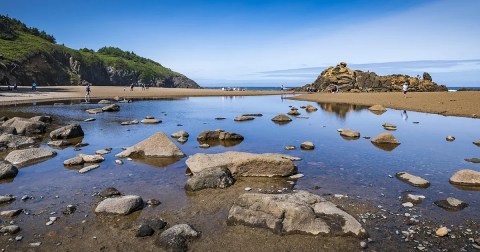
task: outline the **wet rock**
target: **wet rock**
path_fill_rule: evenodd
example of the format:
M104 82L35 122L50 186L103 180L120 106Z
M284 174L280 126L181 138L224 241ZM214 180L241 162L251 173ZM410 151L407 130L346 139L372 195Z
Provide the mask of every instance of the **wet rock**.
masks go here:
M425 198L426 197L422 195L406 194L403 198L404 202L411 202L415 204L418 204L422 202Z
M466 169L462 169L451 176L450 181L451 184L467 186L480 186L480 172L479 172L472 170Z
M215 120L224 120L227 118L223 117L216 117Z
M152 236L154 233L155 232L148 224L142 223L137 228L135 232L135 236L137 237L141 237Z
M41 134L46 132L47 124L43 122L39 121L33 121L29 119L25 118L18 117L14 117L6 121L2 124L2 126L7 127L12 127L16 129L17 134L24 135Z
M77 209L77 207L73 205L67 205L64 211L63 212L64 215L69 215L74 214Z
M480 140L476 140L478 141L474 141L473 144L475 144L475 145L480 147Z
M100 104L111 104L112 102L108 100L101 100L97 103Z
M116 112L120 111L120 106L116 104L112 104L104 107L102 107L102 111L107 112Z
M5 134L10 134L17 135L17 132L15 128L14 127L6 126L0 126L0 135Z
M115 188L113 187L109 187L105 189L101 192L98 194L102 197L111 197L120 196L121 194L122 193Z
M101 109L103 108L94 108L92 109L87 109L86 112L90 114L95 114L101 113L105 112Z
M384 106L380 105L374 105L370 107L369 106L368 110L373 111L380 111L385 112L386 110L386 108Z
M203 131L197 136L197 140L201 142L206 141L214 140L231 141L240 141L244 139L245 138L241 135L236 133L229 132L225 132L224 130L205 130L207 131Z
M93 155L79 154L77 156L82 158L85 164L86 163L99 163L104 161L106 159L102 156L97 154Z
M186 155L162 132L158 132L150 137L135 145L116 155L118 157L127 157L136 155L150 157L183 157Z
M229 169L234 176L255 176L264 177L287 176L294 174L298 170L292 159L296 158L286 155L269 153L259 154L240 152L224 152L226 153L214 154L208 154L198 153L191 156L185 162L193 174L196 174L208 168L222 167Z
M48 149L42 148L31 148L29 149L19 150L15 150L11 152L6 156L5 161L7 161L14 165L18 165L22 166L39 162L44 161L47 159L54 157L57 153Z
M177 139L176 138L177 142L182 143L184 143L188 141L188 138L186 137L181 136L183 137L181 137Z
M255 113L253 114L244 114L241 116L248 116L261 117L264 115L259 113Z
M473 163L480 163L480 159L478 158L468 158L463 160L465 160L465 161Z
M316 147L315 146L312 142L307 142L309 141L305 142L304 142L300 145L301 149L306 150L312 150Z
M152 219L143 220L139 223L142 224L144 224L150 226L153 230L157 231L161 230L166 227L167 223L164 220L156 218L152 218Z
M287 150L294 150L297 148L295 146L289 145L287 146L285 146L284 149Z
M163 232L155 242L156 245L159 246L168 251L187 251L188 242L200 236L200 233L195 230L187 224L178 224Z
M269 229L278 234L286 234L303 233L317 235L328 235L343 236L348 235L358 237L362 237L366 236L366 231L356 219L347 213L337 207L332 203L317 195L304 191L298 191L286 194L271 194L245 193L239 197L229 211L228 220L228 224L238 224Z
M186 191L196 191L209 188L224 188L228 187L233 184L235 180L234 180L230 171L226 168L218 168L214 167L212 168L208 168L196 173L191 177L187 181L185 187Z
M74 145L74 147L79 148L84 147L90 145L87 143L80 142L82 143L78 143Z
M23 238L23 236L16 236L15 239L17 241L21 241Z
M45 115L41 115L39 116L35 116L30 118L31 121L36 121L46 123L51 123L53 120L51 116Z
M304 177L304 174L297 174L289 176L290 179L298 179Z
M76 157L65 160L63 163L65 166L71 166L82 165L84 162L82 157L78 156L76 156Z
M282 123L286 123L292 121L292 119L286 115L284 114L280 114L276 116L271 119L272 121Z
M15 225L6 225L8 226L4 226L0 228L0 233L14 234L18 233L21 230L19 226Z
M412 202L406 202L401 205L404 207L410 208L414 206Z
M297 111L299 110L293 109L291 110L286 114L294 116L302 115L301 114L300 112Z
M442 227L436 230L436 235L440 237L443 237L447 235L448 233L448 229L446 227Z
M385 130L395 131L397 128L397 126L393 124L389 123L385 123L381 126L383 126Z
M455 139L455 137L454 136L450 136L450 135L446 137L446 140L450 142L454 141Z
M148 115L144 118L147 119L154 119L154 116Z
M28 244L30 245L28 246L33 247L37 247L41 246L42 243L40 242L33 242Z
M86 173L95 169L99 168L99 165L97 164L92 164L94 165L90 165L83 168L78 171L78 172L82 174L85 173Z
M10 202L14 200L15 200L15 196L11 195L0 195L0 203L5 203Z
M140 122L144 124L157 124L162 122L161 120L153 119L146 119L148 118L141 120Z
M22 209L18 209L16 210L9 210L1 211L0 213L0 217L6 217L10 218L14 217L18 215L22 212Z
M205 143L204 144L200 144L199 147L202 148L210 148L210 145Z
M309 104L308 104L305 109L307 112L313 112L318 110L319 109L315 107Z
M100 202L96 208L94 213L102 213L122 215L127 215L135 211L143 208L143 201L140 196L130 195L122 196L114 198L108 198Z
M63 147L68 146L73 144L68 141L64 140L53 140L55 141L50 141L46 144L52 147Z
M98 155L105 155L110 153L112 151L109 150L104 149L100 150L96 150L98 151L94 152Z
M116 161L115 159L115 164L120 165L124 164L123 163L123 161L118 159Z
M371 141L372 143L379 144L392 144L399 145L400 143L392 134L388 133L381 133L373 139Z
M89 122L94 121L97 119L93 118L88 118L83 121L85 122Z
M340 134L341 136L349 138L359 138L360 136L360 132L354 131L348 128L344 129L340 132Z
M9 179L14 178L16 177L18 173L18 169L12 165L11 164L0 161L0 180L5 179Z
M417 176L415 176L406 172L400 172L396 174L396 177L404 182L413 186L422 188L426 188L430 186L430 182L429 181Z
M365 136L362 138L366 139L370 139L372 137L368 136Z
M171 135L172 138L177 138L184 137L188 138L189 137L189 133L183 130L179 130L181 131L178 131L172 134Z
M49 226L53 224L58 218L59 217L49 217L49 220L46 224L46 226Z
M0 136L0 147L4 146L4 147L8 148L13 149L23 148L31 146L36 143L34 138L19 135L7 134L3 134L1 135Z
M84 136L84 132L79 124L72 124L65 126L55 130L50 133L50 137L52 140L61 139L67 139L80 137Z
M458 211L463 209L467 207L468 205L468 204L458 199L451 197L446 198L448 199L436 201L435 200L434 204L444 209L451 211Z
M249 116L238 116L240 117L236 117L235 116L234 121L248 121L253 120L256 118Z
M159 200L155 199L148 199L146 202L147 206L157 206L161 204L161 202Z
M124 126L128 125L132 125L133 124L132 121L126 121L119 123Z

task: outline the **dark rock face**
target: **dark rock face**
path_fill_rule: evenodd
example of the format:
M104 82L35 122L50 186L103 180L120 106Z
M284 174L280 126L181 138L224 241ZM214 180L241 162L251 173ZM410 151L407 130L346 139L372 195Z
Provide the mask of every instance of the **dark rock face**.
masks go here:
M18 173L18 169L12 165L4 162L0 161L0 180L3 179L8 179L16 177L16 176Z
M435 201L434 204L448 211L458 211L468 207L468 204L462 201L455 198L450 197L444 200Z
M447 91L446 86L436 84L428 73L423 73L423 80L418 78L406 75L394 74L396 75L379 76L373 72L365 72L348 68L346 63L342 62L335 67L330 67L323 71L312 84L309 84L300 89L305 90L308 88L312 88L322 92L336 91L337 86L342 91L360 92L366 90L380 92L401 91L402 87L405 82L409 82L409 91L423 92L442 91Z
M84 132L79 124L71 124L66 126L55 130L50 133L50 138L54 140L57 139L67 139L79 137L84 136Z

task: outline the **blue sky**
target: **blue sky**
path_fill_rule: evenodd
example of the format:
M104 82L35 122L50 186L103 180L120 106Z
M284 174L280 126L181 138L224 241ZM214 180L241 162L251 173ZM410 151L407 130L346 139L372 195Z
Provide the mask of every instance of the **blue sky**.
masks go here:
M480 1L470 0L453 0L333 1L252 1L110 1L10 0L0 0L0 12L21 20L28 25L40 28L55 36L58 42L76 49L86 47L95 50L106 45L119 47L153 59L174 70L184 74L205 86L242 85L279 85L284 82L290 85L300 85L312 82L324 67L344 61L354 68L366 67L383 74L400 73L415 75L429 69L435 81L452 86L480 86L480 31ZM297 74L298 69L310 69L309 73Z

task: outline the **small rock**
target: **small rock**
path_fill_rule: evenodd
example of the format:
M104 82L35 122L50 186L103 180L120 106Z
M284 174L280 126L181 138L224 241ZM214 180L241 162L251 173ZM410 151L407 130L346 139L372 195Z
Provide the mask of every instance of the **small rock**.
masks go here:
M116 162L115 163L118 165L122 165L123 163L123 161L118 159L114 161Z
M52 225L57 219L57 217L49 217L49 221L45 224L48 226Z
M162 122L161 120L153 119L144 119L140 121L141 123L146 124L157 124Z
M409 208L413 207L413 203L409 202L405 202L407 203L403 203L402 206Z
M9 179L14 178L16 177L18 173L18 169L14 166L8 163L7 163L0 161L0 180L3 179Z
M63 214L68 215L69 215L73 214L76 210L77 209L76 206L72 205L67 205L65 211L64 209Z
M98 204L95 210L95 213L102 213L122 215L126 215L143 208L143 201L140 196L132 195L125 195L127 196L122 196L114 198L109 198L105 199Z
M473 163L480 163L480 158L468 158L463 160L465 160L465 161Z
M410 185L423 188L426 188L430 186L430 182L429 181L417 176L404 172L400 172L396 174L396 177Z
M161 204L161 202L159 200L155 199L148 199L146 202L147 206L157 206Z
M16 236L15 239L17 241L21 241L23 238L23 236Z
M162 232L155 244L169 251L187 251L187 242L197 237L201 234L195 230L187 224L178 224Z
M109 187L105 189L101 192L98 194L102 197L109 197L120 196L121 194L122 193L115 188L113 187Z
M422 195L418 195L408 194L404 197L407 202L411 202L417 204L422 202L425 198L426 197Z
M478 141L474 141L473 144L480 147L480 140L476 140Z
M450 135L446 137L446 140L451 142L455 140L455 137Z
M235 116L234 121L242 122L240 121L248 121L253 120L256 118L249 116L238 116L240 117L236 117Z
M9 202L15 200L15 196L11 195L0 195L0 203L4 203Z
M297 148L295 146L289 145L287 146L285 146L284 149L287 150L294 150Z
M189 133L183 130L179 131L178 131L172 134L171 135L172 138L179 138L184 137L188 138L189 137Z
M15 225L7 225L9 226L4 226L0 228L0 233L14 234L19 232L21 230L19 226Z
M209 144L203 143L205 144L200 144L199 147L202 148L208 148L211 146Z
M110 153L110 151L105 149L101 150L97 150L95 153L99 155L105 155Z
M448 229L446 227L442 227L436 230L436 235L440 237L443 237L447 235L448 233Z
M85 122L89 122L94 121L97 119L93 118L88 118L83 121Z
M370 107L369 106L368 110L373 111L384 111L382 112L386 111L386 108L384 106L380 105L374 105Z
M301 145L301 149L306 150L312 150L316 147L315 146L312 142L303 142Z
M452 175L450 179L450 183L455 185L472 186L480 186L480 172L472 170L466 169L464 169L457 172L453 175Z
M151 236L153 235L155 231L148 225L146 224L140 224L137 228L135 235L136 237L140 237Z
M227 118L223 117L216 117L215 120L224 120Z
M181 137L180 137L176 140L180 143L184 143L188 141L188 138L183 136Z
M86 173L95 169L99 168L100 165L96 164L92 164L94 165L87 166L79 170L79 174L80 172L81 174Z
M247 191L251 191L253 189L251 187L247 187L243 190Z
M385 123L381 126L383 126L385 130L395 131L397 128L397 126L393 124L389 123Z
M451 197L446 198L448 199L436 201L433 203L438 206L447 210L454 211L458 211L468 207L468 204L458 199Z
M362 249L366 249L367 247L367 243L365 241L361 241L360 244L360 245Z
M289 177L291 179L296 179L304 177L304 174L299 174L301 173L297 174L296 174Z
M16 216L20 214L22 211L22 209L18 209L16 210L9 210L1 211L0 214L1 217L7 217L11 218Z
M32 247L38 247L43 243L39 242L35 242L28 244Z

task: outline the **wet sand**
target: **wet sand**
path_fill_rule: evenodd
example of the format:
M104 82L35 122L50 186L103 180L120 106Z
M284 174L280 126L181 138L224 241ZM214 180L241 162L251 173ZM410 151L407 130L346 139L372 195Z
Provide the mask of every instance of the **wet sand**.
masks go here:
M389 108L438 114L449 116L476 117L480 117L480 91L466 91L464 92L414 92L408 93L406 99L403 97L403 93L399 92L379 93L322 93L304 94L290 99L326 103L345 103L369 106L379 104Z

